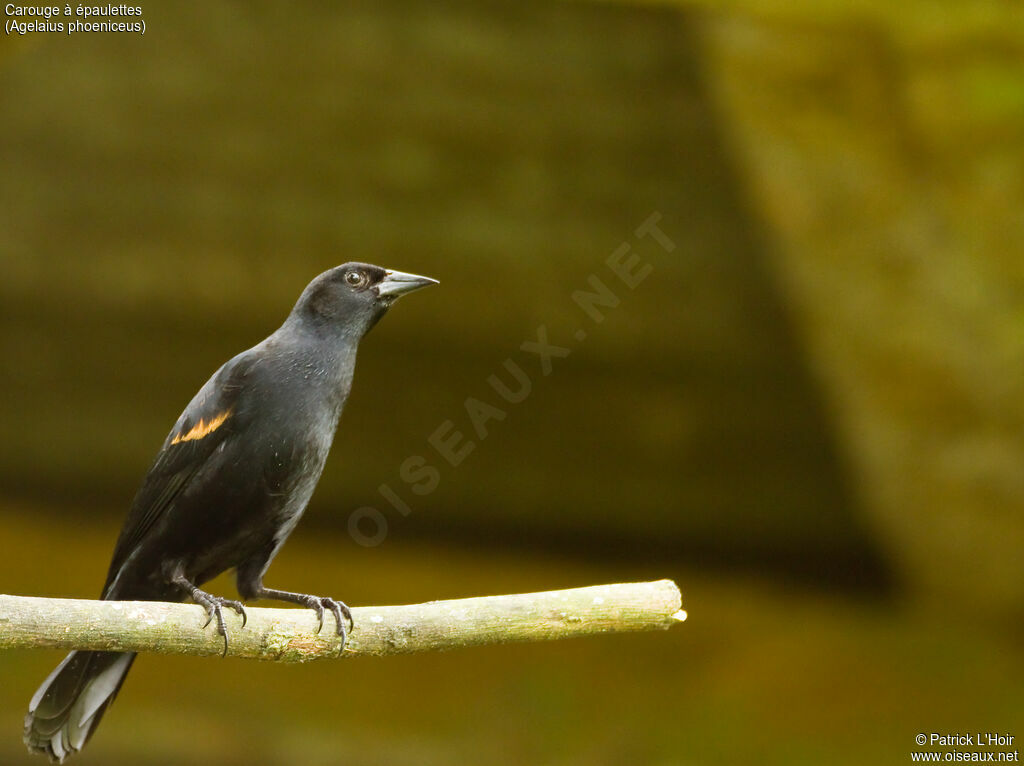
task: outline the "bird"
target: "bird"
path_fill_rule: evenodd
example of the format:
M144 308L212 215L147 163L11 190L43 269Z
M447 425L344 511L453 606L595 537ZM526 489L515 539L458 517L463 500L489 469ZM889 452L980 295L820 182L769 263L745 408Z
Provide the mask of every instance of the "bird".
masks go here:
M332 613L342 645L353 626L351 610L341 600L264 587L263 578L268 566L302 516L323 470L343 407L351 389L358 345L399 297L438 282L434 279L353 261L325 271L307 285L282 325L260 343L230 359L211 376L185 408L164 441L135 496L116 543L101 596L102 600L194 601L207 611L206 629L213 621L228 653L228 638L223 613L225 607L241 615L244 630L246 614L242 601L262 598L290 602L316 610L319 629L323 628L325 611ZM71 651L36 691L25 719L24 741L30 751L60 762L85 746L124 681L136 654L107 651ZM204 583L233 568L241 602L202 591Z

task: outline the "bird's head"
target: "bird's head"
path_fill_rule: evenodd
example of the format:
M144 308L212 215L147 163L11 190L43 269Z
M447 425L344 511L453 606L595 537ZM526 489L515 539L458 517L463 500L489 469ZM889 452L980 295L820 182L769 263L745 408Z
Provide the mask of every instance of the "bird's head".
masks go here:
M370 330L397 299L406 294L439 282L430 278L387 269L366 263L351 262L331 269L319 275L305 288L292 313L292 317L298 317L307 326L339 332L357 340Z

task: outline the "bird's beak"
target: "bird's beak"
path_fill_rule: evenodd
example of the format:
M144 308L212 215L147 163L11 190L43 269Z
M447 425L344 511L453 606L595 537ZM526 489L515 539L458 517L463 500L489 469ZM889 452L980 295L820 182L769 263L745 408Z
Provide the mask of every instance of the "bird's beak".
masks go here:
M387 270L383 279L377 286L379 297L394 300L406 294L430 285L439 284L438 280L427 277L397 271Z

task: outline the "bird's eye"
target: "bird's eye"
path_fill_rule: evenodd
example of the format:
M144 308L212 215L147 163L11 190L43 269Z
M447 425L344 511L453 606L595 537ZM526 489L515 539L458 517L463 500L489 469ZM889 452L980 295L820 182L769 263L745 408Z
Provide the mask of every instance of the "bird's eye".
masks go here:
M352 287L359 287L366 283L366 275L357 271L351 271L346 273L345 280L348 285Z

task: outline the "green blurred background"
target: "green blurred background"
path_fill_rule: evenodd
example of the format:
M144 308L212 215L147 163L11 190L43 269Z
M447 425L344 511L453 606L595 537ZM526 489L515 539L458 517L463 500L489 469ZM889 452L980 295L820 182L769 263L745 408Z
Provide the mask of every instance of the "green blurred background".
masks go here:
M186 401L220 363L273 331L311 276L350 259L436 276L442 286L402 302L363 344L355 386L311 510L271 569L268 584L340 597L352 604L393 603L663 577L679 581L691 620L669 633L297 667L189 658L143 657L80 762L100 764L834 764L907 763L918 731L1005 731L1024 738L1024 21L1017 4L768 0L661 3L144 3L147 34L31 35L0 38L0 591L28 595L95 597L124 512L150 460ZM27 700L61 655L43 651L0 654L0 764L28 763L19 735ZM509 358L531 376L532 392L478 438L464 407L468 397L502 405L487 381ZM477 447L455 468L428 446L431 433L447 420ZM621 301L595 324L570 297L596 275ZM403 460L417 454L442 471L437 491L417 497L398 475ZM625 288L605 262L624 241L651 273L636 289ZM382 543L366 547L349 532L353 511L374 506L388 521ZM538 358L519 347L542 327L568 353L544 376ZM653 212L674 250L633 233ZM377 491L386 482L413 510L401 515Z

